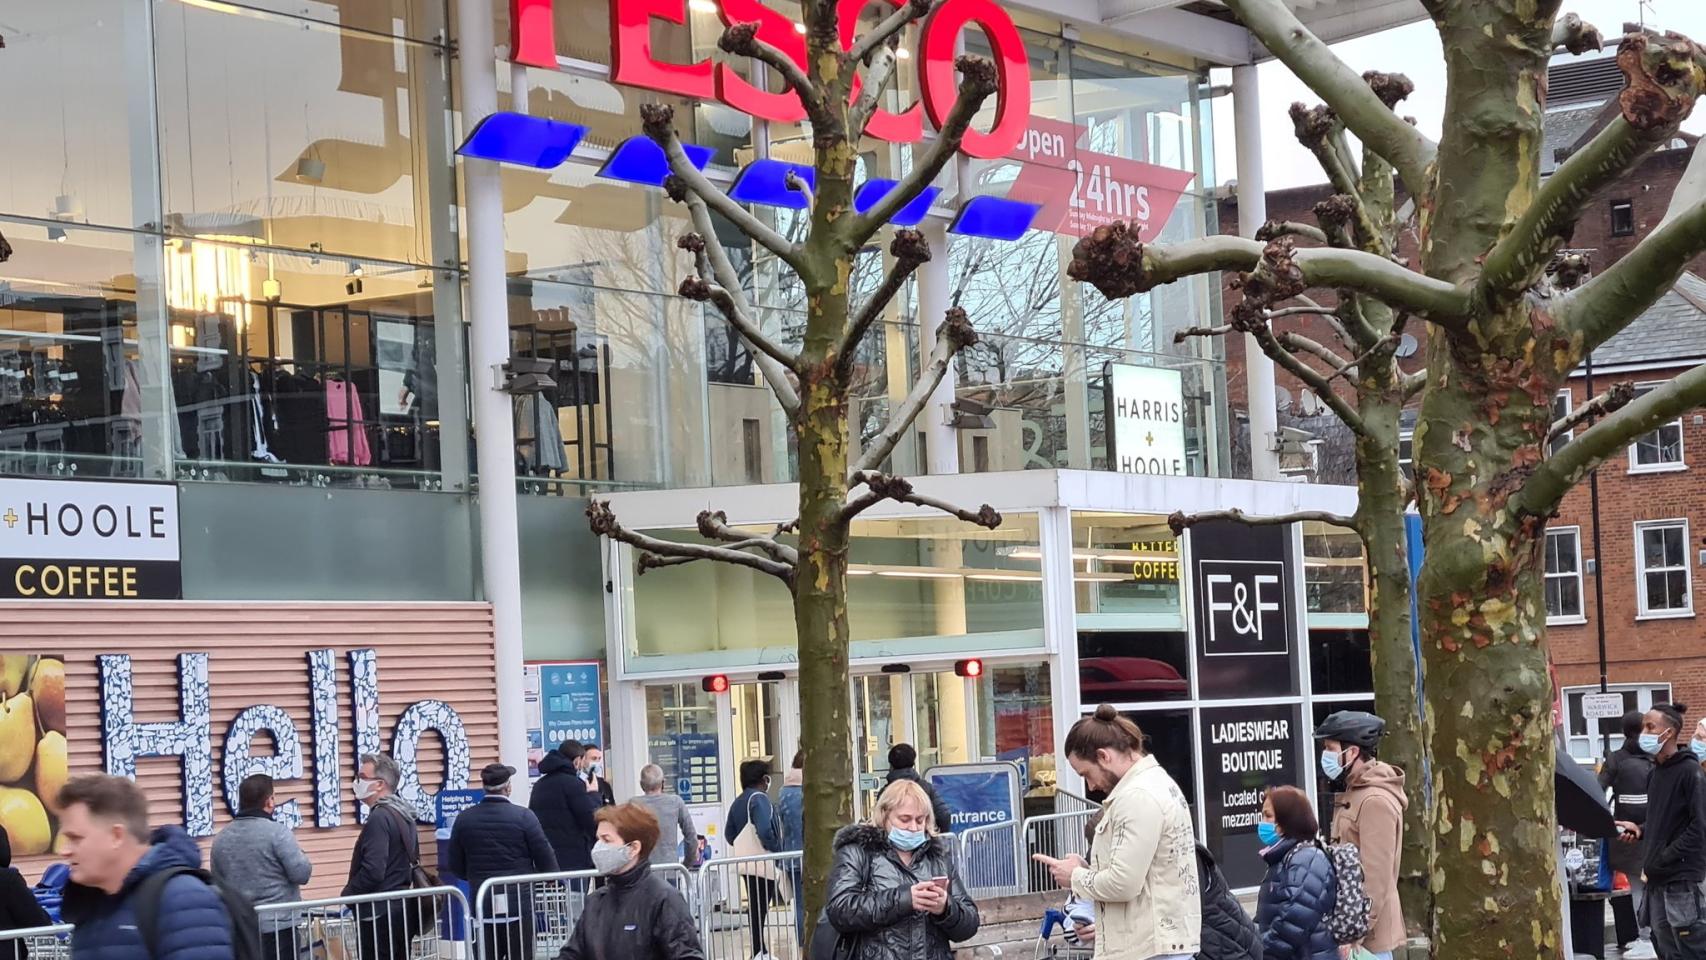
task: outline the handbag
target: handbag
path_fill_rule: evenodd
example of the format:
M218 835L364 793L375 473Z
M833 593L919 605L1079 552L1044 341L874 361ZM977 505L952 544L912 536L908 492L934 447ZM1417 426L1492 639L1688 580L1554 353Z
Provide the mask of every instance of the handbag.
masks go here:
M771 881L776 886L782 903L790 902L794 896L791 879L774 859L738 861L734 866L737 874ZM759 834L752 812L753 803L757 797L756 793L749 796L747 803L748 822L734 839L730 846L731 853L734 858L767 858L772 852L765 848Z

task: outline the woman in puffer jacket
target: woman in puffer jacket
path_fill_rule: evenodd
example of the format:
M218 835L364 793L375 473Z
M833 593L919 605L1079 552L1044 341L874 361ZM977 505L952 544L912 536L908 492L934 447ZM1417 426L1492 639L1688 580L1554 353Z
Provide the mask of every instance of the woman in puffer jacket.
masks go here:
M939 835L928 797L916 782L897 779L880 795L870 823L842 828L835 840L835 859L829 879L829 899L813 945L813 957L832 956L840 960L952 960L952 943L970 939L979 929L980 916L959 875L950 837Z
M1306 794L1294 787L1282 786L1269 789L1264 801L1262 821L1257 825L1260 838L1265 845L1262 855L1269 867L1261 888L1256 919L1261 935L1264 960L1337 960L1340 951L1325 922L1336 901L1336 880L1327 854L1315 843L1319 824Z

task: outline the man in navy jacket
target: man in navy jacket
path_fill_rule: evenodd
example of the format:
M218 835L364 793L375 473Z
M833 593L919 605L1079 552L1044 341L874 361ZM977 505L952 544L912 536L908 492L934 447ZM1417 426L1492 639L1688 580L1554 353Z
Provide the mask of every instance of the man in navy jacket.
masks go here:
M559 865L538 818L531 810L513 804L510 799L515 768L495 763L482 769L482 783L485 795L481 803L458 814L449 839L449 870L466 881L476 894L487 879L556 872ZM491 960L532 957L533 885L525 883L496 883L483 900L485 957Z
M101 775L76 778L65 785L57 799L61 808L61 841L72 873L61 909L64 918L75 926L70 947L73 960L228 960L235 955L229 918L219 894L196 875L177 875L168 880L161 891L156 917L157 949L151 949L139 927L134 901L139 886L149 877L172 868L200 869L201 859L199 847L181 828L172 825L149 833L146 797L130 779Z

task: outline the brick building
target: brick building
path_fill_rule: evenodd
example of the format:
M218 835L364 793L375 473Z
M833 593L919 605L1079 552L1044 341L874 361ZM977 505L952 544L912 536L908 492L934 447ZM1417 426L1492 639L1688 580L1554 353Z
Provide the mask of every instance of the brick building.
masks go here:
M1706 413L1695 411L1643 438L1599 470L1600 549L1608 680L1631 708L1671 699L1706 708L1706 501ZM1604 728L1593 728L1581 718L1581 694L1598 690L1599 611L1594 599L1595 557L1590 489L1585 482L1572 491L1549 528L1547 547L1547 607L1552 654L1564 692L1571 752L1584 759L1600 755ZM1595 353L1593 392L1580 369L1555 404L1560 415L1620 381L1643 389L1662 383L1706 359L1706 259L1702 257L1658 303ZM1616 262L1658 223L1694 149L1694 137L1681 136L1654 152L1602 193L1572 235L1570 248L1588 253L1596 270ZM1616 96L1624 83L1612 57L1566 58L1552 67L1542 174L1547 175L1617 116ZM1311 458L1287 460L1284 467L1320 482L1352 482L1355 476L1349 434L1289 373L1277 370L1279 424L1307 430L1319 441ZM1314 223L1312 207L1332 192L1324 183L1269 193L1268 218ZM1229 393L1234 410L1244 407L1243 337L1226 338ZM1399 352L1407 371L1421 367L1425 330L1419 320L1408 330ZM1333 331L1317 317L1282 320L1285 327L1330 344ZM1237 204L1229 197L1220 203L1221 228L1230 234L1239 230ZM1416 257L1416 238L1412 230L1400 236L1399 256ZM1237 292L1225 287L1225 302L1237 303Z

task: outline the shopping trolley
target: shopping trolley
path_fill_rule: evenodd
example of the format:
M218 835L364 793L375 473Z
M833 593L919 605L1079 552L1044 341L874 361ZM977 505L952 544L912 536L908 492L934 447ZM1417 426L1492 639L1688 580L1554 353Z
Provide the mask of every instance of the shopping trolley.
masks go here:
M1093 954L1093 946L1067 939L1067 934L1072 925L1065 910L1060 908L1048 908L1044 914L1039 935L1033 951L1034 960L1049 958L1056 960L1088 960ZM1053 935L1057 928L1063 933L1060 942L1054 942Z

